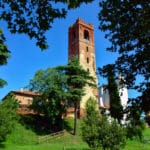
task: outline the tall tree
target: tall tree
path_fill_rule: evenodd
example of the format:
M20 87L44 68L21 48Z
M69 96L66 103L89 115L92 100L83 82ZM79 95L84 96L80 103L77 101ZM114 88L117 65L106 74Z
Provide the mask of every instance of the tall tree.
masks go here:
M102 69L99 69L99 70L101 74L102 75L107 78L108 82L108 87L110 98L110 113L111 117L115 118L116 119L120 122L123 116L123 106L121 104L121 99L120 99L118 87L115 79L115 74L114 65L110 64L106 66Z
M105 0L100 2L101 9L99 15L100 24L99 28L103 31L105 31L108 33L104 36L111 42L111 46L106 50L119 53L119 57L117 59L115 63L115 67L117 71L123 73L127 84L128 88L134 89L141 92L141 96L140 101L138 101L140 105L146 112L150 111L149 105L150 101L148 92L150 88L150 34L150 30L149 26L150 22L150 5L149 1L135 0L122 1L114 0Z
M68 9L73 9L78 7L83 3L89 3L93 1L94 0L80 0L82 1L74 0L75 1L69 0L19 0L8 1L4 0L0 0L0 10L1 8L0 15L0 20L3 20L7 22L7 26L10 32L13 33L23 33L29 36L30 39L34 38L36 41L36 45L40 47L42 49L46 49L48 45L47 45L45 33L52 27L52 24L56 18L65 18L67 13ZM61 6L60 8L60 4L62 4Z
M100 24L99 28L103 31L106 31L107 33L105 37L108 38L111 43L111 47L110 47L106 50L108 50L112 52L118 52L119 56L115 63L115 65L116 69L120 72L122 72L125 77L127 84L129 88L133 88L143 92L145 89L149 88L150 78L150 30L149 26L150 22L150 5L149 1L135 0L137 1L129 0L128 1L122 0L123 1L115 0L105 0L100 2L100 5L101 9L99 15ZM140 77L140 81L136 82L134 81Z
M6 139L9 133L10 134L13 130L13 128L18 117L17 113L17 109L19 105L17 101L15 100L13 95L9 95L5 100L6 101L1 102L0 105L0 143L6 140Z
M44 115L46 117L50 120L52 128L51 126L52 131L53 130L61 130L62 128L62 114L64 113L64 109L65 105L64 106L63 102L65 98L65 90L66 78L63 72L54 68L49 68L45 70L40 70L36 72L33 79L31 81L30 79L29 89L33 90L39 93L39 96L37 96L33 99L33 103L31 107L33 109L37 112ZM53 128L57 126L59 128L55 129Z
M126 129L127 129L127 137L131 139L134 137L138 138L138 139L142 140L143 134L142 136L142 132L145 128L145 122L141 119L141 115L143 111L141 107L140 102L139 103L140 99L138 98L132 98L134 99L129 99L129 101L130 105L128 106L126 110L127 114L127 118L128 122Z
M73 103L74 107L74 135L78 134L77 133L77 112L79 108L82 97L85 95L84 88L86 85L91 86L96 86L95 83L95 79L90 75L89 71L84 70L80 64L79 63L78 59L75 57L74 57L69 61L68 65L59 68L65 69L64 70L67 77L67 87L68 99Z
M1 29L0 30L0 67L2 65L6 65L7 64L7 60L10 56L10 53L5 43L5 38L3 33ZM4 80L0 78L0 88L4 86L6 84L6 80L5 82Z
M82 137L84 141L88 143L89 147L93 148L98 149L99 145L99 126L100 114L98 109L96 109L97 103L97 101L95 99L91 98L89 98L86 103L85 111L86 111L85 117L83 118L82 131Z

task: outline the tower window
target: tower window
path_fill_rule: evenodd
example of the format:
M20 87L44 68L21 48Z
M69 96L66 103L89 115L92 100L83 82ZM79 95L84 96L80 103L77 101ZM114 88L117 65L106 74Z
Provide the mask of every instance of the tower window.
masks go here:
M84 30L84 38L85 40L89 40L89 32L86 30Z
M76 38L76 34L74 30L72 34L72 42L75 42Z
M87 53L89 50L89 48L87 46L86 49Z
M87 56L87 63L89 63L89 58Z

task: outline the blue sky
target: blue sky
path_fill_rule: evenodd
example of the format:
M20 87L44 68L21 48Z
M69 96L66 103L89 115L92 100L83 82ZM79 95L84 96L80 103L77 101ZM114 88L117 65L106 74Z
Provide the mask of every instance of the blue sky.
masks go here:
M98 29L99 24L98 17L98 13L100 9L97 0L92 3L87 5L82 4L80 8L73 10L69 11L65 19L58 19L54 21L52 29L46 33L48 44L49 42L49 48L45 51L41 51L35 44L34 40L30 40L26 35L18 35L20 34L12 35L8 30L5 22L0 22L0 26L3 30L4 33L7 40L6 42L8 47L11 51L11 58L9 58L7 66L0 66L0 78L5 79L9 84L0 90L0 99L4 97L9 91L14 90L18 90L28 85L30 79L32 79L36 71L40 69L45 69L49 67L54 67L58 65L63 65L67 64L68 58L68 27L75 23L76 19L79 17L88 23L92 23L94 26L95 52L96 50L96 66L101 67L109 63L113 63L115 61L117 54L115 53L107 52L106 49L110 44L107 39L104 38L104 33ZM99 77L99 83L102 84L105 80Z

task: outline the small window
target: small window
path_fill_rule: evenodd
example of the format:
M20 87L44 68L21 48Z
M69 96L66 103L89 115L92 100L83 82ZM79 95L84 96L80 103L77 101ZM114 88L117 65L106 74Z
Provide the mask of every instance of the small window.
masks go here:
M87 68L88 73L89 72L89 68Z
M84 30L84 38L85 40L89 40L89 32L86 30Z
M87 53L89 50L89 48L87 46L86 49Z
M89 58L87 56L87 63L89 63Z

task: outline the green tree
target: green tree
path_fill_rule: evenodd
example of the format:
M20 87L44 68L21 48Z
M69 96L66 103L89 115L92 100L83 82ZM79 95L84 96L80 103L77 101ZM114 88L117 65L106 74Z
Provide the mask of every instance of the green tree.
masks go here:
M143 120L142 121L141 116L142 112L143 112L138 98L133 98L135 99L130 99L129 103L131 104L128 106L126 111L127 115L127 119L128 123L126 128L127 130L127 137L131 139L134 137L138 138L138 139L142 140L143 134L142 136L142 132L145 128L145 124Z
M86 104L85 111L86 109L86 115L83 119L82 130L82 136L83 140L87 142L89 146L89 147L94 148L98 148L99 146L99 119L100 115L98 110L96 110L97 105L97 101L95 99L91 98L89 98Z
M14 0L12 1L0 0L0 10L1 8L0 15L0 21L4 21L7 23L7 27L9 31L13 34L17 33L22 34L26 34L31 39L35 39L36 41L36 45L40 47L43 50L48 48L47 40L45 35L48 30L52 28L52 25L55 19L61 18L65 18L68 10L77 8L78 7L83 3L89 3L93 1L94 0L84 0L80 1L76 0L75 1L69 0L63 0L65 1L59 0ZM7 47L5 43L5 38L1 28L0 31L0 65L3 65L7 63L7 59L10 55L10 52ZM0 78L0 87L3 87L7 82ZM61 8L60 4L62 4Z
M52 128L51 126L52 131L53 130L61 130L62 128L62 115L64 112L65 108L65 104L63 104L63 103L65 99L65 90L66 78L63 72L54 68L49 68L45 70L40 70L36 72L32 80L30 80L29 89L36 91L38 94L39 92L39 96L37 96L33 99L33 103L31 107L33 109L37 112L44 115L46 117L50 120Z
M52 26L52 24L56 18L65 18L67 14L68 9L73 9L78 7L83 3L88 3L94 1L92 0L80 0L82 1L74 0L75 1L69 0L41 0L16 0L10 1L0 0L0 10L1 8L0 16L0 20L2 20L6 21L7 25L7 27L11 33L19 33L28 35L30 39L34 38L36 41L36 45L40 47L41 49L45 49L48 47L45 34ZM60 8L60 4L62 4L61 6Z
M92 99L90 99L87 101L86 108L86 116L83 121L82 131L82 135L85 142L86 141L90 148L96 149L110 150L119 150L120 148L125 146L126 142L126 134L125 129L118 124L116 120L109 120L104 116L100 116L97 110L96 109L96 101Z
M89 71L84 70L80 64L79 63L78 59L75 57L74 57L69 61L68 65L60 67L60 69L63 69L67 77L67 91L68 95L67 95L69 102L70 100L74 107L74 135L78 134L77 133L77 112L79 108L82 97L85 95L84 88L86 85L91 86L96 86L94 77L91 76L89 72Z
M15 122L18 118L17 111L17 109L19 105L17 101L15 100L13 95L9 95L4 101L0 103L0 142L1 142L5 141L9 133L10 134L13 130L13 128L15 124Z
M126 1L110 0L105 0L100 2L100 5L101 9L99 15L100 24L99 28L107 33L105 37L108 38L111 43L111 46L106 50L119 53L119 57L117 59L115 63L115 67L117 71L123 73L124 76L127 84L129 88L133 88L141 92L145 91L148 88L150 88L150 35L150 27L149 29L150 19L149 15L150 13L150 5L149 1L136 1L130 0ZM140 77L140 81L136 82L135 81Z
M147 116L150 112L150 98L149 94L150 92L150 88L148 88L141 94L143 95L139 97L141 103L142 109L145 113Z
M124 128L120 126L116 120L111 120L111 123L110 120L109 122L107 118L103 116L100 121L99 126L99 144L101 148L102 146L103 150L108 150L106 149L113 150L118 150L124 147L125 147L126 143L126 133Z
M106 66L101 69L99 67L99 70L100 74L107 78L108 82L108 87L110 98L110 113L111 117L112 117L118 120L118 122L120 122L123 116L123 106L121 104L121 100L119 94L118 88L115 78L115 74L114 65L109 64L109 65Z
M1 29L0 30L0 67L2 65L6 65L7 64L7 60L10 56L10 53L5 43L5 38ZM0 88L4 86L4 84L5 86L7 82L0 78Z

